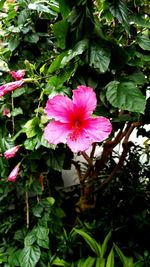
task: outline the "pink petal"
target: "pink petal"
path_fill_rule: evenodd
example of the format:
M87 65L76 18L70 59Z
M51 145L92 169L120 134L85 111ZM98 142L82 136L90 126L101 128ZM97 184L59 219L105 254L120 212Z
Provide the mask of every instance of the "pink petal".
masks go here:
M51 122L45 127L44 134L45 139L51 144L66 143L67 141L67 136L70 134L71 130L67 123L62 123L57 121L53 121Z
M17 71L11 71L9 72L14 79L16 80L20 80L24 77L25 73L25 70L19 70Z
M4 152L5 159L6 158L8 159L14 157L18 150L19 150L20 146L18 145L16 146L15 146L11 148Z
M67 141L67 143L68 147L72 150L72 152L78 153L76 152L82 152L86 150L90 147L91 143L91 140L90 139L86 134L84 130L80 130L80 132L77 137L78 138L71 138L73 137L72 133L69 137Z
M96 95L92 88L83 85L79 85L76 90L73 90L73 103L76 110L80 110L80 113L84 114L84 117L87 118L91 115L93 111L96 107L97 102Z
M22 86L24 82L23 80L19 80L19 81L12 82L4 84L5 85L0 86L0 97L4 96L6 94L11 91L13 91L18 88Z
M91 140L93 144L93 142L101 142L107 138L111 132L112 130L112 126L109 120L110 119L104 118L106 117L99 116L99 117L87 119L86 124L85 129L86 127L86 132Z
M16 182L15 181L19 173L20 167L19 169L19 165L16 165L15 167L11 172L8 177L7 176L8 181L12 182Z
M53 119L58 120L62 122L68 122L69 120L70 114L72 114L73 107L72 100L65 96L59 95L57 95L53 97L54 98L48 100L46 106L45 111L47 115L50 119L55 118Z

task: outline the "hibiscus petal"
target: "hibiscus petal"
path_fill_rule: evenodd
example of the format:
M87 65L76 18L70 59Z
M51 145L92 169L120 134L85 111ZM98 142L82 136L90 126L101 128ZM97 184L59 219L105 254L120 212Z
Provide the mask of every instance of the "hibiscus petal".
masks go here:
M91 141L89 137L88 137L84 131L83 129L82 132L81 130L79 135L78 133L78 137L76 139L72 138L72 134L68 137L67 142L68 147L72 150L72 152L78 153L76 152L82 152L88 149L91 145Z
M85 128L88 135L92 142L101 142L107 138L111 132L112 130L112 126L109 120L110 119L104 118L106 117L98 116L100 117L93 118L89 118L86 122Z
M79 86L78 86L76 90L73 90L73 103L75 108L74 109L76 110L80 110L80 113L84 114L85 115L83 116L88 118L90 114L91 115L93 111L96 107L97 102L96 95L92 88L83 85Z
M47 115L50 119L55 118L53 119L58 120L62 122L67 122L69 121L69 117L72 112L73 108L73 105L72 100L65 96L59 95L57 95L53 97L54 98L48 100L45 109L45 111Z
M59 122L57 121L53 121L49 123L48 124L45 128L44 133L44 135L45 139L51 144L66 143L67 141L67 137L70 133L71 131L68 125L69 124Z

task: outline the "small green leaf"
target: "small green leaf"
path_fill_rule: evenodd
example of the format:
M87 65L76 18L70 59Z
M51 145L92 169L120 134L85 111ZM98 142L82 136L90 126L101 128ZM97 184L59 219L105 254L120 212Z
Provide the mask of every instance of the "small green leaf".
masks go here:
M8 44L8 49L13 52L18 46L20 43L20 38L19 40L18 36L14 35L13 37L10 37Z
M70 267L70 264L65 261L66 260L60 259L58 257L56 258L55 258L51 264L56 266L69 267Z
M13 98L16 98L20 96L26 92L26 91L24 87L20 87L22 88L19 88L12 92L13 94L12 93Z
M68 22L64 20L60 21L59 21L54 24L53 28L55 37L56 37L57 41L58 48L59 46L61 49L65 49L66 43L66 39L68 28Z
M105 238L102 245L101 246L102 252L101 253L101 257L104 257L105 253L107 249L107 245L109 240L111 236L111 231L110 231Z
M150 39L145 35L138 35L137 40L138 43L140 47L144 50L150 51Z
M49 229L39 225L39 226L36 227L36 232L35 232L36 234L37 244L42 247L45 248L49 248Z
M36 10L37 12L41 12L48 13L54 16L56 15L56 12L55 12L47 7L46 5L38 3L30 3L28 6L28 8L32 10Z
M90 247L93 252L99 257L101 257L101 248L100 246L90 235L83 231L78 229L74 229L75 233L76 232L84 238L84 239Z
M103 73L107 71L109 66L110 60L110 52L109 48L106 47L99 43L92 43L90 47L89 58L89 64L90 66L95 68L96 69L101 73Z
M110 103L113 106L123 110L127 110L133 112L144 113L146 101L146 99L141 92L135 83L131 82L124 82L120 83L119 81L111 81L106 87L107 91L106 92L106 97L107 99Z
M31 33L25 36L25 41L31 43L37 43L39 40L39 35L36 33Z
M33 245L35 243L36 239L35 233L35 229L33 229L33 230L29 232L26 236L24 240L24 244L26 248L27 247Z
M86 266L91 267L96 266L94 265L95 261L95 258L93 258L89 256L84 262L82 266L83 267L88 267Z
M106 267L115 267L114 264L114 255L113 248L112 248L107 258Z
M114 245L115 249L117 253L120 258L121 261L123 265L123 267L134 267L133 260L133 258L131 258L124 256L123 252L121 251L119 247L115 244Z
M34 150L35 147L37 143L37 138L32 137L34 138L29 138L24 141L24 145L25 149L30 150Z
M95 267L105 267L105 259L103 258L97 258L96 261Z
M129 33L129 21L128 12L127 5L125 0L119 0L111 2L110 6L110 10L114 17L116 17L118 20L123 26L128 33Z
M65 155L65 153L62 153L58 150L50 150L49 153L49 158L47 162L48 166L53 169L59 171L61 171L63 167Z
M35 245L34 246L30 246L26 247L21 251L19 259L20 263L20 266L23 267L35 267L40 258L41 252L39 247Z
M39 126L40 121L38 117L34 117L34 118L28 121L27 122L24 126L23 128L25 133L26 133L26 134L28 138L32 138L33 136L37 135L37 133Z
M88 46L88 40L86 39L79 41L75 46L74 48L68 51L67 56L66 56L62 59L61 64L64 65L68 63L70 61L75 57L82 54Z
M0 3L0 9L2 9L5 2L5 0L1 0Z
M23 114L23 110L19 107L20 108L14 108L11 112L12 117L13 116L17 116L18 115Z
M48 73L52 73L61 67L62 67L61 64L62 59L67 55L67 52L62 52L61 54L56 57L50 66L48 70Z

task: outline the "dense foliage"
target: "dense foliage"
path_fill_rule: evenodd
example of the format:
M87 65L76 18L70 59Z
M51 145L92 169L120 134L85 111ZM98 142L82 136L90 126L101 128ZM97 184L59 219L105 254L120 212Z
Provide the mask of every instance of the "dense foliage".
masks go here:
M4 85L15 80L9 71L25 70L24 82L21 87L0 97L0 212L0 265L6 267L13 267L18 266L25 267L44 266L74 266L101 266L114 267L112 241L118 245L114 245L116 263L115 267L120 266L120 262L125 266L134 266L131 258L126 258L117 246L124 250L127 255L136 258L136 267L149 266L150 260L149 243L144 241L147 237L150 229L149 218L149 148L150 132L145 130L144 126L150 124L149 70L150 48L149 30L150 26L149 13L149 1L99 0L79 0L75 1L63 0L38 1L18 0L1 0L0 5L0 84ZM94 143L90 154L82 153L86 163L75 161L73 154L69 148L62 144L56 146L47 142L44 138L43 133L48 120L44 110L48 98L58 93L71 97L73 89L82 84L91 87L95 90L98 102L95 114L104 116L110 119L113 127L112 135L103 143ZM86 232L101 243L111 229L112 235L108 252L106 242L103 250L106 261L102 261L99 265L99 258L103 258L93 250L88 250L89 259L86 253L87 247L82 246L83 240L79 236L85 237ZM77 171L80 185L68 191L63 188L62 169L70 169L72 163ZM141 135L147 139L142 147L138 147L129 140L131 133L136 129L137 135ZM5 151L19 144L19 150L14 157L7 159L4 155ZM15 166L19 166L19 173L14 184L7 179ZM119 143L122 148L120 155L116 155L113 151ZM95 150L101 146L101 153L95 157ZM145 155L146 161L141 163L141 153ZM95 245L88 242L87 235L85 239L90 248ZM77 230L70 231L76 225ZM93 258L93 251L98 259Z

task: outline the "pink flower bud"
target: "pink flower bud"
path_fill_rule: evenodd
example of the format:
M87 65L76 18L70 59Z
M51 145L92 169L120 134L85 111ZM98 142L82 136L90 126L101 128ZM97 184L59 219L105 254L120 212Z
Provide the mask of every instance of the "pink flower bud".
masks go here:
M4 152L5 159L6 158L8 159L14 157L18 150L19 150L20 146L18 145L16 146L15 146L11 148Z
M0 86L0 97L4 96L6 94L11 91L13 91L18 88L22 86L24 82L24 80L20 80L18 81L12 82L4 84L5 85Z
M11 71L9 72L14 79L16 80L20 80L24 77L25 73L25 70L19 70L17 71Z
M19 169L19 164L15 166L15 167L11 172L8 177L7 176L8 181L13 182L15 182L17 177L19 173L20 167Z
M2 114L4 116L8 116L8 118L10 114L10 110L8 108L4 108Z

